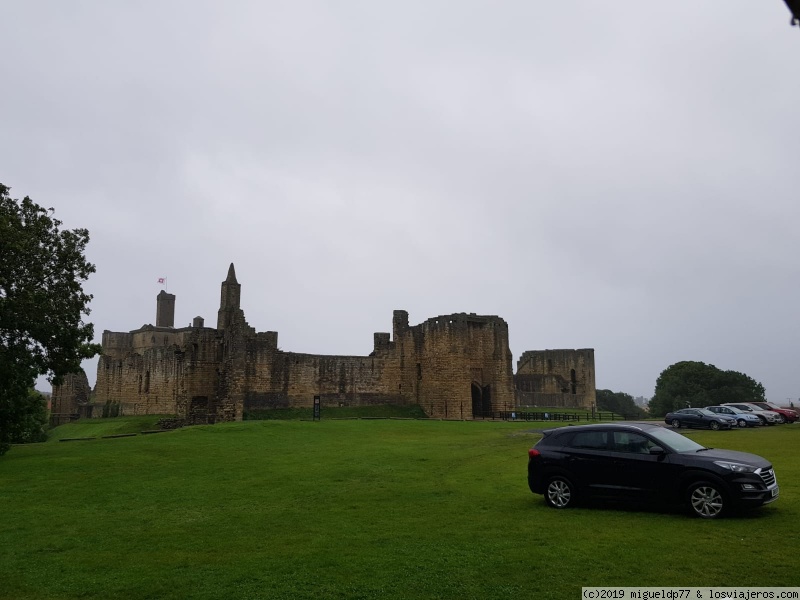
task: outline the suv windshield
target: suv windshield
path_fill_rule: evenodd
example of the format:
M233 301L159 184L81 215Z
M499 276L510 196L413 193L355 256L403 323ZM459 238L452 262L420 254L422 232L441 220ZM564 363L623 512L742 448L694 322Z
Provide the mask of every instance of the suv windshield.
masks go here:
M657 428L647 432L665 446L677 452L690 452L705 449L705 447L676 432L662 428Z

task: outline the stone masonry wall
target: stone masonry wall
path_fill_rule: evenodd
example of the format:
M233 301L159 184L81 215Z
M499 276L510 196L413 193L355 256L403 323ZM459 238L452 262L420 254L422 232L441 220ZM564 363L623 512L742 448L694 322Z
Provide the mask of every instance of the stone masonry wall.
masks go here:
M80 415L89 401L91 390L86 373L82 370L78 373L65 375L61 385L53 387L51 399L50 425L54 427L69 422Z
M524 405L584 408L589 409L596 403L594 349L563 349L559 350L525 351L517 362L517 372L514 378L517 392L517 404Z
M140 352L133 351L133 344L125 357L120 357L118 352L107 353L105 348L99 359L95 397L96 408L93 416L102 416L103 406L115 405L114 414L125 415L152 414L175 414L184 411L192 397L215 398L218 358L215 330L205 328L169 332L147 331L131 332L131 340L150 338L155 346L142 348L144 341L135 342Z
M431 416L445 418L473 418L473 384L480 388L482 395L487 388L492 411L512 410L514 398L511 355L508 345L508 330L506 322L498 317L461 314L434 317L417 326L400 331L396 343L401 359L404 390Z

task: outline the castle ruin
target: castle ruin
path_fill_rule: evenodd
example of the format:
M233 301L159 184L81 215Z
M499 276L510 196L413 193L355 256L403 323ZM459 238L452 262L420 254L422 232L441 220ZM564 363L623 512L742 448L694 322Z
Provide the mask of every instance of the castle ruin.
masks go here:
M206 327L202 318L197 316L190 327L174 328L175 296L162 291L157 298L156 323L128 332L104 331L93 401L87 404L85 386L68 379L58 392L62 423L64 414L91 416L157 414L174 415L195 423L241 420L249 411L290 407L312 407L316 395L323 406L419 405L430 418L479 419L514 410L517 405L557 406L591 409L595 400L593 350L550 350L525 352L519 360L517 376L513 374L507 323L500 317L460 313L435 317L412 327L406 311L394 310L391 333L374 333L372 353L365 356L313 355L279 350L277 331L258 332L248 324L240 305L241 289L232 263L222 287L216 328ZM71 388L79 392L70 405Z

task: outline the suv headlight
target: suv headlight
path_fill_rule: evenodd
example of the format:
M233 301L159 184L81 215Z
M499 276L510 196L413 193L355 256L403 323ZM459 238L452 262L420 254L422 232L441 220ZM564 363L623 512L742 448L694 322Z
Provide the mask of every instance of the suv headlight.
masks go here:
M749 473L754 473L757 468L752 466L740 463L733 462L727 461L714 461L714 465L715 464L719 466L730 470L734 472Z

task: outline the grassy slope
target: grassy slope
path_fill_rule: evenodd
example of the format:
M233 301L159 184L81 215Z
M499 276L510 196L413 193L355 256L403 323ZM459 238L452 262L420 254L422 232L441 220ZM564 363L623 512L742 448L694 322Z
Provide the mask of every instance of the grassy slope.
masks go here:
M48 436L48 442L56 441L66 438L100 437L104 436L133 433L139 433L144 430L151 430L158 429L157 422L163 417L158 415L149 415L134 417L95 419L81 419L75 422L53 429Z
M800 515L800 462L796 459L800 426L717 432L694 432L689 435L704 444L758 452L774 462L783 493L779 502L741 518L706 523L674 513L601 509L552 510L526 489L526 450L537 438L524 423L380 421L259 421L190 428L152 436L14 447L0 462L0 598L577 598L581 585L709 585L796 585L796 570L789 558L800 545L796 524Z

